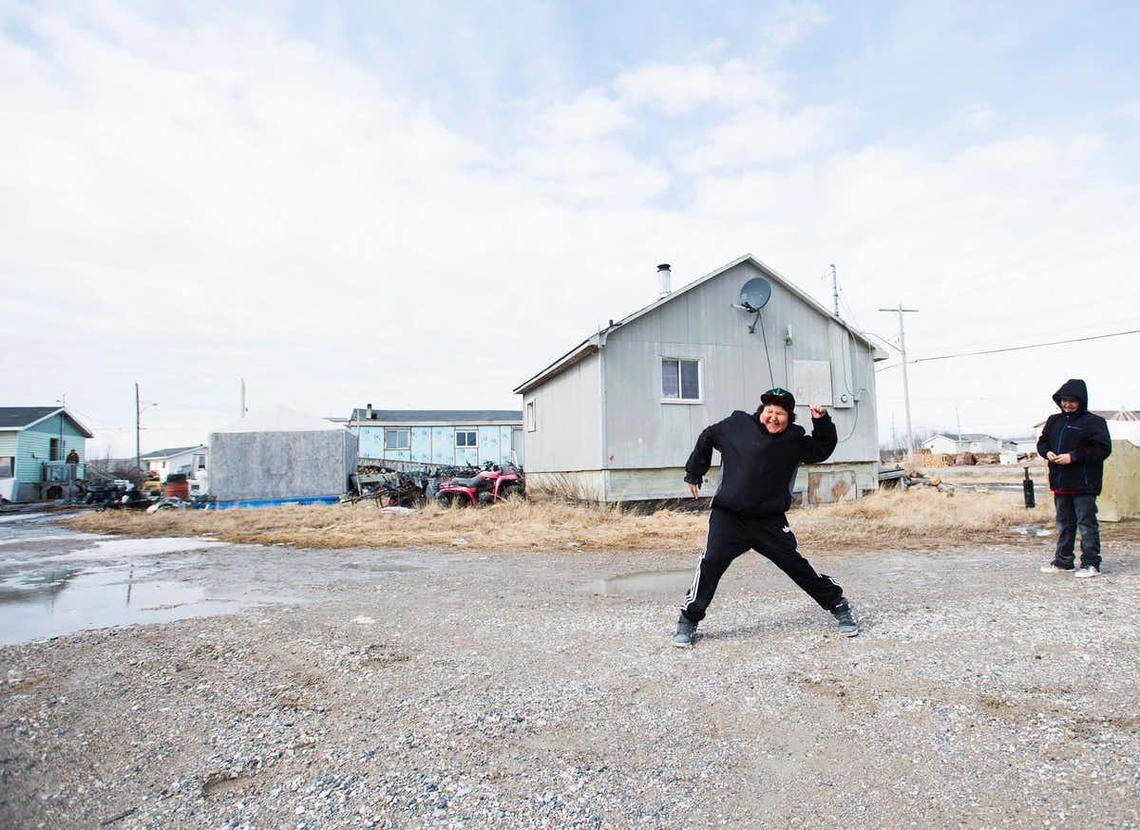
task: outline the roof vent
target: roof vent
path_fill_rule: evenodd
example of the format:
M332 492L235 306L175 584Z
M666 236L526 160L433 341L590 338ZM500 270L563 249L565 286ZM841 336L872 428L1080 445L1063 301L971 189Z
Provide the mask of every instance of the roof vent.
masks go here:
M659 293L659 299L666 297L671 291L671 266L667 263L657 265L660 292Z

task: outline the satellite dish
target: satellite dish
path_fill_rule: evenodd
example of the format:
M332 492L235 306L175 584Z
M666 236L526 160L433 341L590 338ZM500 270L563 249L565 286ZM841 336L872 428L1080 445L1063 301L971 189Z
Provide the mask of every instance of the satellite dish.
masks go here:
M768 280L762 277L755 277L744 284L740 292L740 306L750 312L759 312L770 299L772 288Z

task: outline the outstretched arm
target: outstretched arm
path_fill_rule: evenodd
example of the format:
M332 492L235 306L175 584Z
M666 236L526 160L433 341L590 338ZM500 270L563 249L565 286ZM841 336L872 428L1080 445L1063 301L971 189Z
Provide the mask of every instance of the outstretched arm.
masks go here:
M817 463L826 460L833 452L837 443L837 434L835 426L825 408L819 404L811 404L809 408L811 414L813 427L811 435L805 435L802 441L801 458L808 463Z
M712 451L718 448L717 434L719 423L708 427L701 432L685 466L685 480L690 486L690 491L696 499L704 476L708 471L711 465Z

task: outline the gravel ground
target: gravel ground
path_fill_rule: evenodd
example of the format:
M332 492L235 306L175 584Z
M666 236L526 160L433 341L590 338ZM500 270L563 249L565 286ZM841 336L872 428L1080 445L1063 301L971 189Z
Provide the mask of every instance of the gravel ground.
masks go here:
M307 601L160 625L98 630L0 649L0 825L7 828L706 827L1140 827L1137 609L1140 605L1140 544L1107 542L1105 574L1091 581L1038 574L1051 543L1043 540L954 552L879 552L812 557L845 586L865 629L855 640L839 636L832 620L763 559L746 555L729 570L693 650L673 649L669 640L694 555L333 552L222 545L178 566L180 578L288 581Z

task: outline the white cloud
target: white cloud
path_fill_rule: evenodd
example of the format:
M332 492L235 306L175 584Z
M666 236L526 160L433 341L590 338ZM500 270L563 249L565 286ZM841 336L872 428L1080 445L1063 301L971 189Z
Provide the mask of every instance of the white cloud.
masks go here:
M619 102L607 96L603 90L594 89L584 92L568 104L554 107L543 114L540 120L544 132L558 141L563 142L597 139L605 137L632 124L632 119Z
M1140 100L1134 100L1123 103L1118 107L1117 112L1124 117L1136 122L1140 123Z
M724 120L713 124L700 137L698 145L681 153L678 163L682 170L695 174L726 169L745 169L759 165L769 165L802 157L839 143L840 117L837 111L821 107L806 107L795 112L789 113L768 109L750 109L739 112Z
M779 103L783 96L780 75L738 60L731 60L719 65L701 64L652 65L625 73L615 78L614 87L620 98L631 106L642 106L656 108L670 115L684 115L699 107L711 105L729 109L759 102Z

